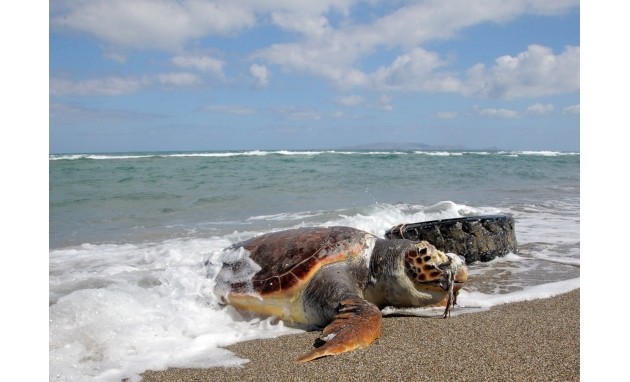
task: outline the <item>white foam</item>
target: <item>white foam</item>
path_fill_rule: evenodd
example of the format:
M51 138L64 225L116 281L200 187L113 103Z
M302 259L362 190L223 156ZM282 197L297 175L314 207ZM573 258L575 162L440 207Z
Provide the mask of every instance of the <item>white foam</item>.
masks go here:
M552 156L571 155L579 155L579 153L569 153L553 151L520 151L519 154L524 155Z
M289 156L312 156L326 154L353 155L407 155L410 153L403 151L338 151L334 150L306 151L278 150L274 151L254 150L249 151L209 152L192 152L172 153L150 154L126 154L122 153L102 154L53 154L49 155L49 160L53 161L58 160L68 160L89 159L98 160L121 159L139 159L155 157L220 157L253 156L280 155ZM413 154L432 156L452 156L475 155L496 155L516 157L520 155L527 156L551 156L580 155L579 152L534 151L499 151L495 152L479 151L413 151Z
M464 289L460 290L457 300L457 305L449 312L452 316L483 311L499 305L510 303L535 300L538 299L548 298L580 288L580 278L528 287L519 291L501 294L490 294L478 292L469 292ZM444 312L444 307L416 308L405 308L387 307L382 310L383 315L406 315L422 317L432 317L441 316Z
M231 283L242 283L246 284L248 293L254 293L252 281L251 283L252 278L257 272L261 270L261 266L252 260L248 251L241 247L241 248L215 252L208 261L208 278L214 282L214 293L220 298L227 301Z
M245 220L247 221L283 221L298 220L310 218L320 216L325 212L319 211L307 211L309 212L288 213L284 213L268 215L263 215L250 217Z
M542 260L559 264L571 265L573 266L580 267L580 259L573 257L564 257L556 255L533 254L532 255L533 257Z
M458 305L463 308L489 308L493 306L514 302L527 301L551 297L571 291L580 288L580 278L573 279L549 283L527 287L522 290L514 292L502 294L488 294L477 292L467 292L464 288L460 292L457 301Z
M416 151L413 153L418 154L432 156L462 156L464 152L460 152L440 151Z
M470 216L481 215L496 214L502 211L493 207L472 207L450 201L444 201L428 206L399 204L395 205L387 204L374 204L370 210L366 213L357 213L352 215L340 213L338 218L332 219L318 224L324 226L342 225L364 230L374 234L380 237L384 237L385 232L396 225L426 221L446 219Z
M56 160L68 160L91 159L95 160L122 159L137 159L153 157L157 155L123 155L119 154L117 155L95 154L66 154L64 155L49 155L49 160L53 161Z
M222 307L213 293L214 280L207 277L207 269L203 264L206 258L227 244L224 239L217 240L171 241L152 246L92 246L88 245L70 250L54 251L50 253L51 273L50 280L51 300L55 300L49 309L49 372L50 380L69 381L119 381L123 378L139 379L139 374L146 370L160 370L169 367L207 367L223 365L232 366L247 362L222 348L230 344L249 339L274 337L299 331L269 319L244 320L232 307Z

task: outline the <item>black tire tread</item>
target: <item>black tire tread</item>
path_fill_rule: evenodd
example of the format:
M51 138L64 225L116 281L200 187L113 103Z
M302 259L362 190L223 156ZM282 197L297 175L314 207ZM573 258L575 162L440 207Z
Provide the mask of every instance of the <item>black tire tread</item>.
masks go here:
M472 263L477 261L486 262L500 256L505 256L508 252L517 253L517 242L515 232L514 219L507 215L484 215L477 216L447 219L397 225L386 232L385 237L389 239L408 239L416 241L426 240L442 251L454 253L464 257L467 263Z

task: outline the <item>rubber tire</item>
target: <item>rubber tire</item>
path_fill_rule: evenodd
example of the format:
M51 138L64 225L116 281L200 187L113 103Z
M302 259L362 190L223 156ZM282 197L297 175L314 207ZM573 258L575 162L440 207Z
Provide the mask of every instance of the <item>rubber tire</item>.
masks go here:
M485 215L478 216L438 220L399 225L392 228L385 233L386 239L408 239L416 241L426 240L442 251L453 253L463 256L468 264L478 261L485 262L492 260L498 256L505 256L508 252L517 253L517 243L513 217L505 215Z

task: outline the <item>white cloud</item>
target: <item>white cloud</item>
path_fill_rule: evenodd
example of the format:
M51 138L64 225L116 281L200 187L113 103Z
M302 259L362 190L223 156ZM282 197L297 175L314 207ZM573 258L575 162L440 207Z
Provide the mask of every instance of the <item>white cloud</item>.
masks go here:
M335 98L336 102L342 105L351 107L360 105L363 101L363 97L356 95L350 95L346 96L339 96Z
M498 0L452 0L448 1L438 0L430 0L419 2L411 2L388 15L378 19L372 24L358 27L356 36L363 42L378 45L411 47L431 40L451 38L465 28L487 22L496 22L503 23L525 14L543 14L548 15L557 14L579 5L579 0L561 0L552 2L541 0L508 1Z
M160 84L165 85L183 87L187 87L201 84L202 82L198 76L191 73L181 72L175 73L163 73L156 76L157 80Z
M445 120L449 119L453 119L457 117L459 115L458 112L444 111L436 113L436 117L439 119Z
M404 54L400 55L388 66L381 66L373 73L368 75L367 83L376 90L385 90L443 92L459 93L466 96L510 99L554 95L579 91L579 47L566 47L562 53L555 55L550 48L532 44L527 50L515 56L503 56L496 59L496 65L488 69L482 64L475 65L461 78L447 71L440 71L448 64L434 52L430 52L420 48L415 48ZM540 112L542 107L538 106L531 112Z
M49 115L50 119L65 123L83 123L87 120L92 122L107 123L114 121L128 121L132 120L145 121L163 118L163 116L155 113L145 113L132 110L116 109L108 109L84 107L71 104L57 103L51 103L49 109Z
M527 107L527 112L528 114L537 115L543 115L547 114L551 112L555 109L554 105L549 103L547 104L536 103Z
M323 36L331 31L331 29L327 19L323 15L310 13L298 12L277 11L272 13L272 19L273 23L284 29L302 33L313 38L318 38Z
M81 96L92 95L104 95L113 96L131 93L135 92L143 88L147 84L146 80L136 78L118 77L106 77L106 78L82 80L83 81L73 81L65 79L55 78L50 78L49 90L51 95L56 96L77 95Z
M134 93L142 90L150 86L159 85L181 87L188 87L202 84L202 80L195 74L183 72L176 72L172 73L163 73L152 76L132 77L123 77L113 76L75 81L62 78L51 78L49 82L49 91L51 96L96 96L100 95L111 96L115 96Z
M461 87L459 80L447 74L439 74L435 73L436 69L444 65L444 63L436 53L430 52L420 48L415 48L408 53L398 56L391 65L378 68L370 77L372 85L377 89L392 90L414 90L437 91L455 91Z
M248 4L253 7L258 11L271 11L281 9L289 11L316 14L322 14L330 11L334 11L341 14L348 14L350 7L358 2L358 0L304 0L300 1L290 0L267 0L263 1L259 0L245 0L241 2Z
M495 66L487 70L483 64L476 65L468 71L468 76L464 93L468 95L495 98L511 99L521 97L531 97L553 95L574 92L579 90L579 47L567 47L560 55L554 55L551 49L540 45L530 45L527 51L519 53L516 57L504 56L497 58Z
M580 114L580 106L578 103L577 105L573 105L565 108L563 110L565 114L569 114L578 115Z
M350 49L346 49L345 44L338 44L332 41L328 43L306 43L302 44L296 43L274 44L267 48L256 52L251 57L264 60L271 64L279 65L288 72L309 73L329 80L341 87L347 87L367 84L367 76L359 70L352 68L351 64L355 57Z
M212 1L190 0L175 1L167 0L91 0L78 2L69 1L64 3L64 7L53 16L50 23L52 27L84 32L93 35L105 43L124 48L174 50L180 48L189 40L211 35L224 35L255 26L255 17L252 10L234 1Z
M104 59L105 58L114 61L120 64L123 64L127 62L127 56L119 52L113 51L108 51L103 54Z
M280 26L300 30L324 21L323 15L331 11L344 15L348 15L350 7L358 0L324 0L320 1L268 0L264 1L234 0L227 1L219 0L106 0L72 1L59 0L51 4L51 27L66 30L78 31L92 35L108 45L132 49L159 49L171 51L183 48L189 41L209 36L230 36L242 31L256 26L258 19L266 19L268 14Z
M210 73L219 78L224 78L225 76L223 70L225 63L218 59L209 56L197 55L187 55L185 56L179 55L172 58L173 65L183 68L192 68L205 73Z
M311 109L300 109L292 107L277 109L276 113L281 115L286 118L292 120L303 120L301 121L310 120L320 120L322 117L321 113Z
M380 97L380 98L378 102L373 106L374 108L386 111L393 111L394 109L393 105L392 104L392 97L389 95L385 94Z
M266 86L269 82L269 73L267 67L263 65L253 64L250 67L250 73L255 79L257 85L262 87Z
M516 111L508 109L498 108L489 108L481 109L475 106L473 110L477 115L485 117L494 118L500 118L509 119L516 118L520 117L520 113Z

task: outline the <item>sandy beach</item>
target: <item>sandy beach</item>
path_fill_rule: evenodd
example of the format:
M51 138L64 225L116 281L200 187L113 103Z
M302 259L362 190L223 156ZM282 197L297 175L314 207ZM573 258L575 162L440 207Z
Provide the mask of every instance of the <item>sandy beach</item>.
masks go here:
M383 322L381 338L368 348L332 357L327 357L305 364L295 364L292 359L308 352L319 332L309 332L266 340L244 342L228 347L230 351L251 361L240 367L200 369L170 369L163 371L149 371L142 374L144 381L381 381L579 381L580 377L580 289L550 298L497 306L488 311L455 316L448 319L409 317L386 317Z

